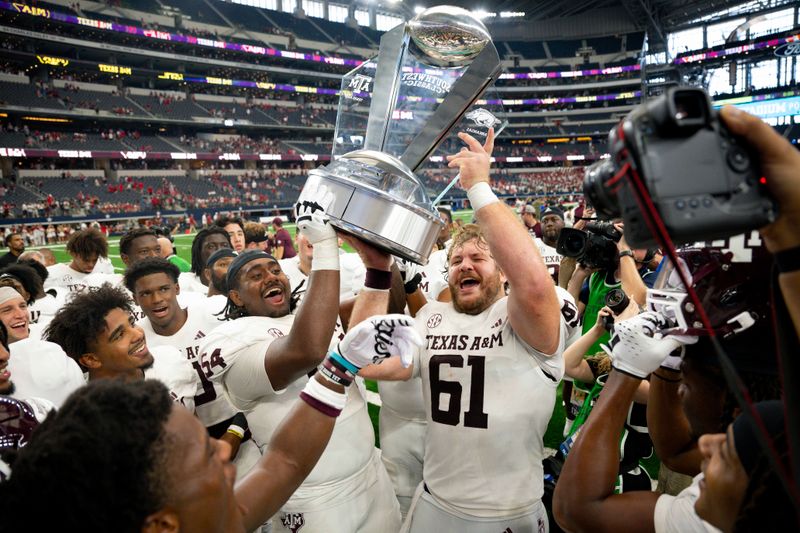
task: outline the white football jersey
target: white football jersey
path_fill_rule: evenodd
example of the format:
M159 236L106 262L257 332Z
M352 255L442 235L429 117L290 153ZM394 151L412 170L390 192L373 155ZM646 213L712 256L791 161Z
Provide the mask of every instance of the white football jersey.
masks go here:
M92 272L96 274L115 274L115 270L112 262L110 258L106 257L99 257Z
M203 294L207 294L209 288L201 282L199 277L192 272L182 272L179 276L179 284L182 291L194 292L198 292Z
M65 293L63 291L54 296L48 293L44 297L37 300L32 304L28 306L30 321L30 336L36 338L41 338L44 331L57 312L65 304L65 299L61 295Z
M275 430L295 404L308 379L304 377L295 381L282 391L275 391L269 381L264 365L264 357L271 342L290 333L295 316L291 314L280 318L245 317L224 323L207 336L201 348L201 364L204 370L210 370L212 381L221 382L234 407L245 412L253 438L262 450L267 446ZM299 498L314 486L348 477L364 467L374 449L374 431L358 386L352 386L348 388L346 406L339 416L328 446L315 467L297 492Z
M563 351L565 334L563 320L558 348L551 358L537 351L520 338L511 327L507 309L508 297L503 297L478 316L456 312L451 303L430 302L417 314L416 323L425 344L414 359L414 374L421 376L428 426L425 444L424 479L430 492L441 503L454 511L482 517L497 517L517 515L537 504L543 493L543 437L554 406L557 386L564 373Z
M148 349L154 358L153 366L144 371L144 379L157 379L166 386L173 401L184 405L190 412L194 413L194 398L197 391L200 387L197 375L178 349L171 346L160 346L152 347L148 345Z
M212 382L206 377L206 373L201 367L199 357L200 346L206 336L214 329L223 323L213 316L206 312L205 307L191 306L187 308L188 314L186 322L180 330L171 336L162 336L155 332L149 319L145 317L137 323L144 330L148 346L170 346L177 348L194 370L200 383L200 388L196 393L194 400L196 414L205 426L211 426L229 419L235 415L236 411L230 404L224 394L221 384Z
M48 267L49 274L47 279L44 284L44 289L47 290L53 288L66 290L72 293L79 293L84 291L91 287L98 287L105 283L109 283L115 286L121 286L122 277L116 274L84 273L73 270L68 264L60 263Z
M419 270L422 276L420 284L420 289L429 301L434 301L442 291L448 287L448 275L447 248L435 251L430 254L428 263Z
M340 252L340 300L345 300L357 296L358 292L363 288L366 270L358 254ZM291 291L301 299L308 287L308 276L300 270L300 259L298 255L291 258L278 260L281 268L287 276L290 282Z
M558 284L558 275L561 262L563 256L557 252L555 248L548 245L541 239L537 237L534 237L534 241L538 249L543 261L555 283Z

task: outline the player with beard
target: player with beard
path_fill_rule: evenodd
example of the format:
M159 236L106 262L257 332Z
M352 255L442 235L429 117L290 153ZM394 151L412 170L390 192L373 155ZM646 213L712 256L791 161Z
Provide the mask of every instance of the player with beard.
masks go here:
M560 234L565 224L563 211L557 207L548 206L543 210L541 218L541 225L542 237L534 239L539 250L541 256L556 284L558 284L558 273L562 257L555 249Z
M204 294L208 292L209 279L205 276L204 271L210 256L216 251L222 248L232 249L230 238L225 230L219 227L213 226L199 231L192 242L191 253L191 272L181 274L179 283L184 291L198 292Z
M235 258L227 272L228 306L226 313L230 320L213 331L201 346L201 365L210 371L210 378L222 384L234 407L245 412L254 440L262 449L269 444L278 425L292 407L294 396L309 383L308 373L321 363L332 339L339 309L339 252L337 236L324 215L324 210L334 199L324 186L312 191L307 187L304 196L296 206L298 226L310 245L313 253L307 290L302 303L293 314L289 280L274 257L260 251L247 251ZM396 531L400 524L399 510L391 485L374 446L374 432L359 387L351 387L328 446L318 464L273 520L273 531L294 531L301 525L308 532ZM374 268L372 276L382 282L390 281L390 258L384 254L373 253L377 263L365 265ZM379 284L376 289L389 289Z
M167 386L173 399L193 411L195 393L198 389L197 378L192 368L176 348L165 346L149 349L142 328L136 325L132 313L132 301L124 289L105 284L97 289L76 295L61 308L45 330L46 339L57 344L88 374L89 381L100 379L117 378L127 381L147 379L158 379Z
M407 379L413 375L421 376L428 427L425 441L423 477L403 528L412 532L451 531L546 531L548 520L541 498L543 494L543 437L554 406L557 385L563 374L564 326L554 285L529 234L510 209L496 198L489 185L490 155L495 137L491 131L484 146L467 134L458 135L469 147L448 159L450 167L457 167L479 225L468 225L456 236L450 249L448 282L453 302L428 302L415 317L419 333L427 343L415 356L412 370L400 368L397 364L374 365L362 370L362 376L383 379ZM506 297L503 283L507 280L511 291Z

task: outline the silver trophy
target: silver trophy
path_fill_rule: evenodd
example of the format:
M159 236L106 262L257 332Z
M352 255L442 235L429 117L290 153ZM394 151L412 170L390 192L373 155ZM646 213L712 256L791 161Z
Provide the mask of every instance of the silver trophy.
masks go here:
M482 140L490 129L500 122L487 107L474 106L477 100L498 77L502 68L498 54L483 23L466 10L451 6L439 6L425 10L407 23L399 25L382 36L378 56L343 76L333 148L333 163L310 171L307 184L324 185L334 193L335 201L328 211L332 224L339 229L357 236L395 255L420 264L425 264L443 224L421 180L415 174L456 127Z

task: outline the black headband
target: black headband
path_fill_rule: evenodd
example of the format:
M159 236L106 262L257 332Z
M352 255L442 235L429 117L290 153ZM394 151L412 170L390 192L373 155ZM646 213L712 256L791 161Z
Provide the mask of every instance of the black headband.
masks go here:
M238 274L239 271L243 266L251 261L262 258L277 261L273 256L265 252L258 250L248 250L238 255L233 261L229 267L226 278L226 284L229 289L233 286L233 282Z
M206 268L212 268L215 262L225 257L237 257L238 253L231 248L220 248L211 254L208 259L206 264Z

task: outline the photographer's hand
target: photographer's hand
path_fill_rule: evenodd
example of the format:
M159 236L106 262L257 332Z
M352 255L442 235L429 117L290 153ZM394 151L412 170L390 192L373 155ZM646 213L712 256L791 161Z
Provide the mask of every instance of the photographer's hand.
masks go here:
M725 106L720 113L725 123L734 134L741 137L758 152L763 174L766 178L766 184L779 205L779 216L776 221L760 230L762 236L769 251L773 253L800 246L800 232L796 231L800 224L800 152L770 126L758 118L731 106Z

